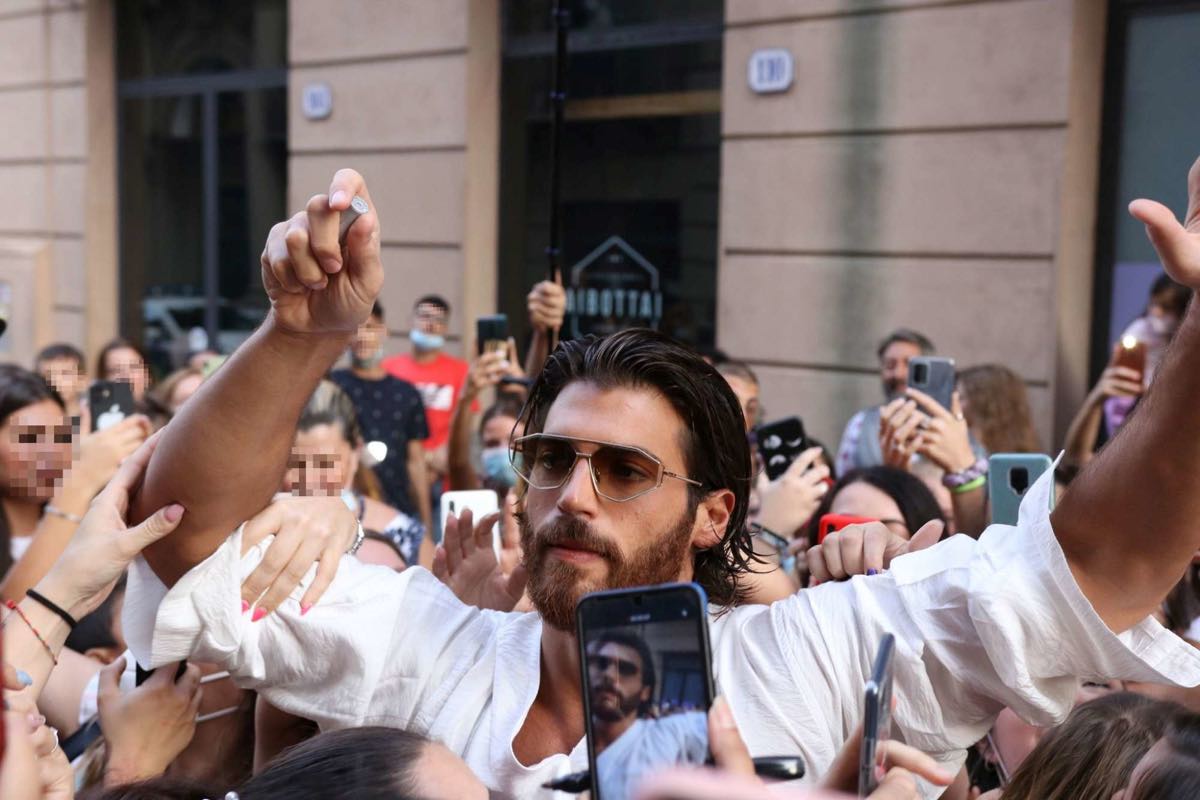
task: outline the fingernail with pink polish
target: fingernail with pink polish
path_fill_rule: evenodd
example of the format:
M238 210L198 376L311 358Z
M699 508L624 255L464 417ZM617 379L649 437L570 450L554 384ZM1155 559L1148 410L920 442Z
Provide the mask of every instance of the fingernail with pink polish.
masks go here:
M256 608L252 617L252 622L257 622L267 615L267 613L264 609L260 608Z
M312 604L302 603L300 606L301 612L301 616L305 616L312 608Z
M250 608L250 603L243 599L241 602L241 609L243 614L247 612Z
M45 724L46 718L40 714L30 713L27 718L29 728L27 729L32 733Z

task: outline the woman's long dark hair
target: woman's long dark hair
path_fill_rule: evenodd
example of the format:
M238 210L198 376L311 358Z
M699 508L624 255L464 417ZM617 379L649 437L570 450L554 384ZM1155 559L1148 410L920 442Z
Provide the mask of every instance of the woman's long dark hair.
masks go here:
M897 505L910 536L915 534L922 526L933 520L945 521L940 506L930 490L921 480L910 473L889 466L874 466L850 471L841 477L831 491L827 493L803 530L802 534L812 546L816 544L820 518L829 513L835 498L846 487L855 483L866 483L888 495Z
M239 800L325 800L344 797L359 800L417 800L415 774L417 764L429 741L420 735L393 728L371 726L324 733L286 750L262 771L235 789ZM187 800L223 797L226 789L204 791L195 782L158 778L139 783L111 788L89 796L91 800Z
M51 400L65 409L62 398L40 375L15 365L0 365L0 427L5 426L12 415L24 408L46 400ZM6 513L0 504L0 580L7 574L12 565L11 550L11 527ZM0 498L4 490L0 487Z

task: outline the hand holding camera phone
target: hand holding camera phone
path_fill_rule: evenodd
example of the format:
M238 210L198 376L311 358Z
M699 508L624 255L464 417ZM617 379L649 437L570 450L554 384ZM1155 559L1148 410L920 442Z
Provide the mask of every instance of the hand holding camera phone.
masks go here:
M768 479L773 482L783 475L798 456L811 446L800 417L793 416L778 421L760 426L756 433L756 439Z
M477 318L477 346L479 355L496 352L507 356L509 332L507 316L503 314L489 315Z
M579 600L576 612L592 800L629 800L642 777L674 765L702 765L709 759L707 716L714 696L707 618L707 601L703 590L693 583L656 586L592 593Z
M912 358L909 362L909 369L907 386L919 390L932 397L945 409L951 409L956 380L956 368L954 359L921 356Z
M136 412L130 384L125 382L95 381L88 388L88 406L90 414L92 432L102 431L115 425Z

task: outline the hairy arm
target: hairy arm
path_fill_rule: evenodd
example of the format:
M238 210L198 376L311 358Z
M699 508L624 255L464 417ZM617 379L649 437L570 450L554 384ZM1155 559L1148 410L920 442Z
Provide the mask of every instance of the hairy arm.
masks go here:
M1164 359L1152 387L1128 422L1071 486L1052 516L1053 526L1075 578L1101 618L1115 631L1127 630L1155 609L1183 574L1200 542L1200 492L1195 491L1195 472L1200 460L1200 416L1195 412L1200 394L1200 308L1193 302ZM1170 276L1193 289L1200 284L1200 160L1189 174L1189 205L1185 228L1165 206L1146 200L1135 201L1130 210L1143 223Z
M131 508L131 518L138 521L153 510L175 501L188 511L176 532L145 550L145 559L167 586L213 552L239 524L265 507L279 486L301 409L318 382L345 349L356 326L365 319L382 284L378 222L372 205L347 231L344 246L339 243L339 217L356 195L370 203L365 183L357 172L342 170L335 175L328 195L314 195L304 211L273 227L262 257L262 278L272 307L263 326L212 376L165 430L149 465L143 485Z

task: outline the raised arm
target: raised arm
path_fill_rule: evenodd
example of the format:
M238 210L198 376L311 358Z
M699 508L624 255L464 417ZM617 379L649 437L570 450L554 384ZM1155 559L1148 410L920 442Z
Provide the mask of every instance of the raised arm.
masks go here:
M366 318L383 282L378 221L363 178L352 170L340 170L334 177L328 193L311 197L305 210L272 228L261 259L262 281L272 306L264 323L201 388L164 431L132 510L134 520L173 501L189 510L177 532L145 551L146 560L168 586L214 551L237 526L263 508L278 489L301 409L320 379L348 345L355 328ZM348 230L343 247L339 245L339 219L356 195L371 206Z
M1182 575L1200 543L1200 493L1195 490L1200 453L1200 308L1193 302L1164 359L1152 387L1122 430L1075 480L1050 519L1076 580L1100 616L1115 632L1127 629L1155 610ZM1165 268L1173 279L1194 289L1200 285L1200 164L1198 160L1189 173L1189 206L1183 226L1165 206L1149 200L1136 200L1129 209L1143 224Z

